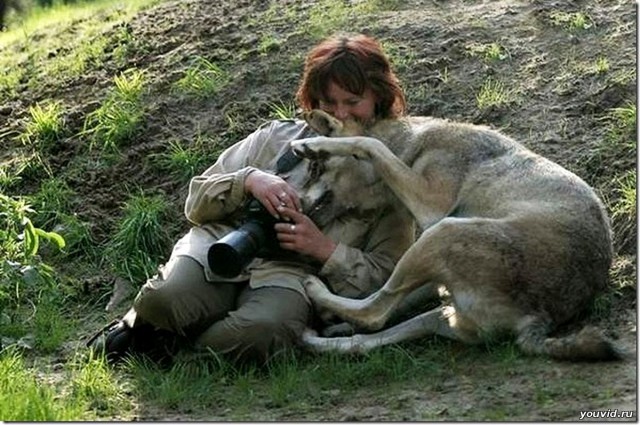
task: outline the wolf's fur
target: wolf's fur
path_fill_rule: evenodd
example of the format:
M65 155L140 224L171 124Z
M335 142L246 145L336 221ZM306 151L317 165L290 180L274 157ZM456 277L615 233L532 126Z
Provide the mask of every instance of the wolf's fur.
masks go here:
M309 158L347 157L370 163L380 179L371 177L369 187L381 187L383 181L391 190L376 190L378 207L399 200L407 207L420 227L422 234L400 260L388 281L379 291L362 300L347 299L333 295L319 279L309 279L307 290L314 303L334 312L347 321L372 330L380 329L403 298L415 289L425 285L447 296L448 303L381 332L342 338L320 338L307 331L304 337L305 344L315 350L357 352L381 345L429 334L438 334L474 344L496 333L514 334L523 352L571 360L607 360L621 357L621 352L597 329L589 327L577 334L562 338L550 338L547 334L557 326L576 318L606 284L612 256L610 224L603 205L591 188L577 176L557 164L534 153L502 134L484 127L424 117L379 121L367 130L353 123L343 123L320 111L314 111L306 118L321 134L344 137L319 137L292 142L294 152ZM338 177L354 182L348 172Z

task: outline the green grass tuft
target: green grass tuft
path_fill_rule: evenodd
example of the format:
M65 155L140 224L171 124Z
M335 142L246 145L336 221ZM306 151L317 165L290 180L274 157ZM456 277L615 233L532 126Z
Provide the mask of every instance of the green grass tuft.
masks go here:
M184 142L176 140L169 142L169 146L167 150L158 154L154 154L151 158L152 163L160 169L169 173L181 181L187 182L193 177L203 172L208 166L212 164L222 150L219 138L213 138L198 134L193 142L189 145Z
M183 77L174 83L173 89L177 94L200 99L206 99L211 97L217 93L229 82L229 76L222 68L203 57L197 56L192 61L191 65L184 73Z
M485 110L491 107L498 107L515 102L515 92L511 89L507 88L503 82L488 78L483 84L476 96L476 102L478 109Z
M77 419L83 411L83 407L76 399L60 398L53 386L39 382L34 371L27 367L18 350L12 347L0 351L0 417L6 421L27 421L31 422L46 421L67 421Z
M118 225L115 233L108 243L106 249L106 255L116 274L133 282L143 282L154 274L160 261L166 257L168 248L170 242L167 229L167 216L169 205L165 199L159 196L148 196L141 192L138 196L133 194L123 207L123 216Z
M97 144L105 151L117 152L119 147L124 143L133 139L140 131L146 117L142 97L144 93L144 73L136 69L129 69L114 78L115 87L100 107L88 115L85 122L82 134L91 137L90 150Z
M57 102L51 102L43 105L39 104L29 107L30 119L26 124L25 131L21 136L23 143L34 147L40 152L49 152L55 143L63 136L65 123L64 120L61 103Z
M595 24L589 15L582 12L575 12L571 13L562 11L554 11L549 16L553 25L562 27L571 31L580 31L588 29L595 26Z
M281 101L279 102L269 104L270 110L270 117L274 119L284 120L288 120L295 119L297 115L297 109L296 104L292 102L286 103Z

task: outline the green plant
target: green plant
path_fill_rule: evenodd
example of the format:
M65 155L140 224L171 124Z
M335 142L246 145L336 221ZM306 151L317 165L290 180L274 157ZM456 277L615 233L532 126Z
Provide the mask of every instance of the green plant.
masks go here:
M18 183L21 179L20 175L26 166L22 161L14 161L6 163L0 165L0 192L4 192L8 190Z
M59 235L53 232L48 232L40 228L35 227L29 217L34 211L26 202L23 198L13 198L0 193L0 215L3 219L1 223L5 224L0 229L0 249L5 259L18 262L27 262L33 258L37 253L39 248L41 239L49 240L55 243L60 248L64 248L64 239Z
M410 69L416 63L416 57L415 50L409 46L397 43L397 42L385 40L381 43L384 50L395 68L399 71Z
M229 77L227 73L217 65L200 56L196 56L192 61L190 66L184 73L183 77L174 83L173 88L175 92L191 97L202 99L209 98L214 95L228 83Z
M129 199L123 206L123 218L119 221L115 233L110 239L106 248L106 255L116 274L133 282L143 282L153 274L161 259L165 257L169 241L166 219L169 207L168 203L160 195L152 196L145 195L141 190L140 195L131 195Z
M502 82L488 78L483 84L476 96L476 101L477 107L481 110L485 110L491 107L497 107L511 103L515 101L515 93L512 89L508 89Z
M12 346L0 351L0 417L7 421L61 421L78 420L83 410L83 406L74 399L70 399L66 397L59 397L57 391L53 386L38 381L35 371L27 368L18 350Z
M478 43L472 43L466 46L467 52L472 56L476 56L481 55L485 60L492 61L499 60L503 60L509 57L509 55L505 48L497 43L493 42L493 43L484 44Z
M35 308L40 302L55 300L58 296L58 284L54 276L52 268L41 261L37 255L41 245L41 240L53 242L60 249L64 248L65 241L60 235L54 232L48 232L33 225L29 216L34 212L23 198L13 198L0 193L0 259L0 311L4 312L7 320L0 325L0 331L12 327L15 333L19 334L24 332L26 323L23 318L25 305Z
M129 26L127 25L121 25L112 37L110 44L116 46L112 52L112 56L115 63L121 66L125 65L128 58L133 55L137 47L137 41L134 37Z
M23 143L33 146L40 151L48 152L63 134L64 128L64 119L62 115L62 107L60 102L53 102L43 105L39 104L29 107L30 119L26 125L25 132L20 136Z
M623 247L635 244L637 229L637 177L636 170L630 170L620 177L615 178L613 182L613 191L614 195L617 199L613 203L609 205L615 238L617 247Z
M46 301L40 303L37 307L34 315L33 324L33 332L35 339L35 347L45 353L54 351L60 348L61 343L68 339L73 333L74 325L73 321L68 318L68 311L61 307L58 302L52 301Z
M554 11L549 15L552 23L557 26L561 26L572 31L588 29L595 25L592 19L586 14L582 12L575 12L571 13L562 11Z
M40 227L50 227L56 224L56 220L61 214L68 213L71 207L70 200L74 193L64 180L54 177L42 181L39 190L31 197L31 203L37 212L33 221Z
M104 357L90 353L88 357L76 356L71 363L70 395L69 399L75 400L84 407L85 411L88 410L108 415L112 415L125 408L129 407L129 403L123 393L123 389L116 376ZM89 416L85 413L83 417Z
M376 11L384 3L390 4L391 0L387 1L381 0L370 0L359 2L355 4L341 0L322 0L315 3L310 9L307 28L308 33L313 37L317 39L322 38L331 33L342 30L349 27L349 21L360 18L365 14L369 14Z
M204 170L208 165L212 164L220 151L218 139L213 139L198 133L192 145L186 146L178 141L173 141L169 142L169 147L167 151L157 154L152 157L152 161L163 170L168 171L169 173L182 181L187 181Z
M295 104L291 102L287 103L280 101L279 102L270 104L270 117L275 119L286 120L295 119L297 114L297 109Z
M604 57L599 57L601 58L598 58L594 66L594 70L596 74L602 74L606 73L609 69L610 68L608 60Z
M635 170L630 170L623 176L615 180L616 188L613 190L619 195L619 199L614 207L612 215L614 219L623 216L634 216L636 212L637 200L637 178Z
M129 69L114 78L115 87L100 107L86 117L82 134L91 136L90 148L94 148L95 144L100 144L103 150L117 152L120 145L125 142L130 140L140 131L146 115L142 102L142 97L144 93L144 73L136 69Z
M610 117L617 133L625 135L629 135L635 130L637 118L637 108L635 104L629 103L626 106L617 108L613 108L610 112ZM632 143L632 140L627 142Z
M17 69L13 68L6 66L8 67L0 67L0 101L7 101L17 96L19 84L22 77L24 73L24 69Z
M258 51L261 55L265 55L273 51L279 50L281 45L281 41L277 38L270 34L269 34L262 37L258 46Z
M138 384L137 389L138 394L148 400L165 407L187 409L215 405L213 401L219 388L212 388L212 384L216 387L224 386L229 379L234 379L238 377L236 369L228 362L223 360L212 362L205 359L201 361L179 361L172 364L170 368L163 368L142 358L131 360L127 365L127 369L135 377ZM229 392L228 397L230 401L235 398L235 394Z
M65 54L59 54L47 65L48 71L52 76L61 81L73 79L78 77L85 73L90 66L98 66L102 64L104 53L109 44L109 39L102 35L97 34L84 37L74 43L73 48L68 50ZM30 81L30 84L37 84L35 79ZM94 32L95 30L89 31Z

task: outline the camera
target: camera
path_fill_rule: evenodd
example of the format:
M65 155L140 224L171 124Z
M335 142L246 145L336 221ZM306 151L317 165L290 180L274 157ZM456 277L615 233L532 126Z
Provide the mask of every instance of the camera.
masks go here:
M234 230L209 247L207 258L209 266L214 273L225 278L231 278L239 275L246 266L256 257L266 255L278 247L274 226L276 220L257 199L252 198L245 207L243 224L238 229Z

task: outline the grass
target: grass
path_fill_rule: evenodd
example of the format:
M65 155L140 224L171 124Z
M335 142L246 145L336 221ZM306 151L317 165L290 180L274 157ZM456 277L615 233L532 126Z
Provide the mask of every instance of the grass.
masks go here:
M0 104L18 97L20 83L24 82L32 89L43 90L39 85L44 77L53 81L52 85L64 83L80 77L92 69L100 67L114 56L121 61L135 49L143 49L143 45L137 43L128 36L125 30L115 32L111 37L107 35L108 31L128 21L140 10L158 2L158 0L135 0L124 2L115 2L111 0L93 0L63 4L59 2L48 8L33 8L24 16L9 23L11 30L0 32L0 49L11 48L10 54L0 54Z
M187 182L196 175L201 173L212 164L217 156L222 150L219 139L211 137L198 133L192 142L173 140L169 142L168 147L164 152L158 154L154 154L151 160L153 164L161 170L165 171L181 181Z
M261 55L266 55L271 52L278 51L283 43L276 37L270 34L267 34L262 37L258 46L258 50Z
M123 207L123 215L112 238L108 242L105 252L111 266L117 275L133 282L141 283L154 274L160 261L167 257L169 244L167 215L169 206L166 200L159 195L147 195L140 190L140 194L132 194Z
M144 73L136 69L130 69L114 77L114 87L100 107L88 115L85 121L82 135L91 137L90 150L97 145L104 151L118 152L120 146L134 138L140 131L144 123L146 113L142 101L145 86Z
M56 225L53 229L56 233L60 234L64 239L66 243L64 248L56 253L63 258L82 258L92 262L99 251L92 233L90 224L81 220L76 214L57 214L57 218Z
M54 387L37 382L36 372L26 366L20 352L15 349L5 349L0 352L0 417L7 421L68 421L79 417L83 412L83 406L74 399L58 397Z
M20 351L13 346L0 351L0 417L8 421L54 421L93 420L104 415L116 415L124 410L131 409L131 403L123 394L123 389L113 371L103 358L88 356L76 356L62 371L64 378L57 382L47 382L42 380L35 370L27 365Z
M49 228L55 225L57 220L60 215L71 212L71 200L75 193L64 180L57 177L52 177L41 182L39 190L31 197L31 202L37 213L34 219L35 223L40 226Z
M295 119L297 115L297 109L296 104L292 102L284 103L286 102L278 101L280 102L270 103L270 117L274 119L285 120Z
M621 144L630 147L635 146L634 141L631 137L636 128L637 114L637 105L629 103L625 106L611 109L607 118L611 121L611 130L609 133L609 142L616 144Z
M390 0L366 0L353 4L340 0L321 0L313 4L309 12L307 26L307 32L315 39L321 39L328 35L337 31L343 31L347 28L351 31L357 31L357 24L355 29L353 23L358 23L363 21L363 17L382 10L392 10L396 8L400 5L400 1Z
M470 43L465 47L467 51L470 56L478 56L482 57L485 61L497 61L507 59L509 55L508 51L504 47L494 41L493 43Z
M614 201L608 203L612 221L616 244L618 247L631 246L636 242L637 234L637 175L636 170L630 170L621 176L616 177L612 183L613 187L613 191Z
M503 82L489 78L483 84L476 96L476 104L479 110L485 110L492 107L500 107L515 102L515 91L506 87Z
M190 66L185 70L183 76L173 84L173 91L180 95L202 99L206 99L212 97L228 83L230 78L228 74L219 66L200 56L194 57Z
M388 40L385 40L381 42L384 51L389 58L395 69L399 72L409 69L416 64L416 54L413 48L409 46L401 44L401 43Z
M635 215L637 206L637 176L635 170L630 170L624 175L616 179L614 183L616 187L615 191L619 196L618 201L612 208L613 212L612 215L614 219L624 216L631 217Z
M361 356L348 357L332 354L320 356L311 356L299 353L286 353L271 360L265 369L258 369L253 366L238 367L214 355L175 363L168 370L139 358L127 364L127 369L134 383L138 397L153 405L166 407L181 411L205 411L212 408L221 409L230 409L236 413L236 419L241 420L252 411L246 407L258 399L272 410L285 406L289 409L302 409L306 405L322 402L330 403L361 389L408 380L411 374L422 373L438 374L438 366L430 357L422 358L414 350L393 346ZM438 352L446 351L448 346L444 345ZM339 389L340 397L331 394Z
M596 74L604 74L608 72L610 67L609 60L605 57L601 57L599 58L598 58L593 68Z
M39 104L29 107L30 120L26 123L25 130L21 136L23 143L34 147L40 152L47 152L51 151L55 143L59 141L64 134L65 126L62 106L60 102L54 102L43 105Z
M555 11L548 15L553 25L562 27L570 31L580 31L588 29L595 26L595 24L589 15L588 15L583 12L573 12Z

